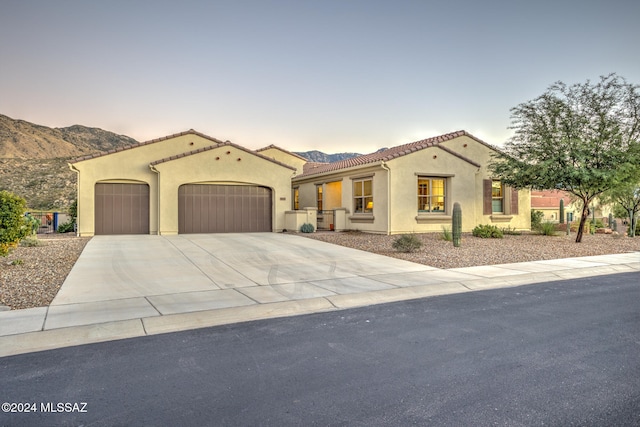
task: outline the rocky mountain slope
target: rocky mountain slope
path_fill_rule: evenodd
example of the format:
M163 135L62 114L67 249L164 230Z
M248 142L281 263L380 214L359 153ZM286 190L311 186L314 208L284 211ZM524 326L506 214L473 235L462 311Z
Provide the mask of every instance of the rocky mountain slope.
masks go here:
M111 149L136 143L133 138L98 129L78 125L62 128L51 128L35 124L22 120L16 120L0 114L0 190L8 190L25 198L29 208L36 210L56 210L65 211L76 197L76 176L67 165L67 160L80 156L93 153L107 151Z
M295 154L299 155L307 159L312 162L325 163L330 163L356 157L362 155L357 153L345 153L327 154L323 152L316 150L304 152L295 152Z

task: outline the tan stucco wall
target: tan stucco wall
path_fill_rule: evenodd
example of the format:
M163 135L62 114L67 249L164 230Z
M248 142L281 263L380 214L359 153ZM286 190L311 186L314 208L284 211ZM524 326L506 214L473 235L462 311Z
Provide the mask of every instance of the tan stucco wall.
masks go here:
M150 234L156 234L160 231L158 203L159 197L158 179L160 175L150 169L149 163L214 145L215 141L193 134L185 134L103 156L74 163L72 167L79 171L78 182L78 233L82 236L93 236L95 228L95 183L100 182L143 182L150 186ZM295 171L229 145L225 145L221 148L207 151L157 165L159 170L173 171L176 175L172 178L167 174L162 177L168 185L174 185L179 181L183 183L202 181L229 181L240 183L261 185L272 188L275 211L273 215L275 231L283 227L284 211L290 208L290 179ZM172 207L163 207L163 219L167 232L177 231L177 187L175 187L175 225L173 224L172 213L164 211ZM225 158L222 162L211 161L212 156ZM163 197L169 197L168 191L168 187L163 187ZM226 150L235 154L226 155ZM217 165L213 169L208 165ZM235 159L242 158L240 162Z
M379 233L441 232L443 226L451 228L451 213L454 202L460 202L463 213L463 231L471 231L477 224L493 224L503 228L530 229L530 193L526 189L519 192L519 214L507 217L487 216L483 215L483 179L490 179L490 174L487 168L493 149L467 136L463 136L441 144L461 154L481 167L435 146L390 160L385 164L390 170L390 176L380 163L362 168L300 179L294 179L293 186L300 187L300 206L316 206L315 195L315 184L324 184L325 204L329 201L333 202L329 193L331 187L329 183L341 179L342 206L347 209L347 229ZM444 214L418 213L417 198L417 185L418 175L431 176L440 176L446 179L447 191L446 208ZM374 200L373 221L353 221L360 216L353 215L353 192L352 177L373 176L373 194ZM387 201L389 184L391 189L390 194L390 205Z
M259 151L259 154L268 157L285 164L296 168L296 174L302 174L303 166L307 161L296 156L281 150L275 147L272 147Z
M273 231L281 231L285 226L285 211L290 209L291 188L290 183L294 171L248 152L232 146L223 146L212 150L158 164L154 167L158 171L159 185L159 233L165 235L178 234L178 190L181 185L192 183L258 185L270 188L272 192L273 209L272 214L272 225Z
M462 136L451 140L443 142L442 145L481 165L481 167L475 177L475 193L474 219L475 225L482 224L490 224L495 225L500 228L504 228L508 227L520 230L530 230L530 198L530 191L525 189L518 191L518 215L483 215L483 180L492 178L488 166L493 160L494 149L467 136ZM463 219L466 214L463 207Z
M451 215L454 202L459 202L463 211L462 226L464 231L470 231L475 225L475 208L476 200L475 179L477 167L451 154L436 147L432 147L412 154L400 157L388 162L390 168L392 172L391 216L392 220L391 229L391 234L418 232L442 232L442 225L451 227ZM418 213L417 193L418 175L425 176L441 177L445 179L445 210L444 214L424 213Z

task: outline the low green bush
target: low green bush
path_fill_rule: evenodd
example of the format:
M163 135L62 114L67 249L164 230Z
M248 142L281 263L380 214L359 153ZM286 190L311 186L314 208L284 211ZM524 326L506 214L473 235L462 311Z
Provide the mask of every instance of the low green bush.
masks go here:
M301 227L300 231L304 233L313 233L315 228L314 227L312 224L308 223L304 223Z
M556 234L556 224L547 221L543 223L542 223L539 230L541 235L551 236L555 236Z
M516 227L512 228L509 226L505 228L502 228L502 231L504 235L521 235L522 233L523 232L518 230L515 228Z
M442 237L441 235L442 240L448 241L452 241L453 237L452 236L452 231L448 228L444 226L442 226Z
M497 226L491 225L477 225L472 231L473 236L481 238L503 238L503 232Z
M403 234L394 240L392 247L396 250L400 252L408 253L413 252L417 250L422 247L422 242L418 237L413 234Z
M65 223L58 225L57 232L60 233L65 233L74 231L74 227L75 223L73 220L70 220Z
M28 236L24 238L20 241L20 246L27 247L36 247L43 246L46 244L40 240L34 235L30 236Z
M541 226L543 217L544 217L544 213L542 211L538 211L533 209L531 211L531 229L534 230L539 230Z

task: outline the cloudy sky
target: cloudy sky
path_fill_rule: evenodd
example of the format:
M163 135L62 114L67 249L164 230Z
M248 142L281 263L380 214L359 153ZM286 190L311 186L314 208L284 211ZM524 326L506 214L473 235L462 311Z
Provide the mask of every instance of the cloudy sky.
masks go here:
M498 146L510 137L510 108L540 95L552 82L578 83L614 72L639 85L640 1L634 0L385 0L238 0L220 1L106 0L0 0L0 114L53 127L77 124L105 129L143 141L191 129L254 149L273 144L295 151L317 149L330 153L348 151L365 153L461 129Z

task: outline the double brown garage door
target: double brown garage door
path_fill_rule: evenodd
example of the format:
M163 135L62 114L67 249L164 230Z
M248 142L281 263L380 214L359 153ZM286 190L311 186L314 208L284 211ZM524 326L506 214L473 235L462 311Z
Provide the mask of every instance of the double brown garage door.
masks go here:
M178 209L179 217L179 233L219 233L242 232L272 232L272 194L270 189L257 186L188 184L180 186L178 197L179 205Z
M270 189L257 186L221 185L201 185L190 184L179 187L178 203L179 233L272 232L272 194ZM149 234L149 209L150 205L149 186L145 184L119 183L97 183L95 189L95 234L100 235L125 234Z

